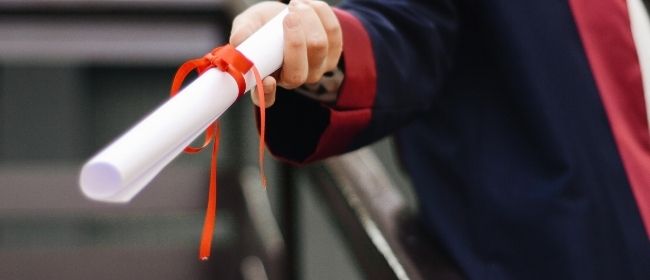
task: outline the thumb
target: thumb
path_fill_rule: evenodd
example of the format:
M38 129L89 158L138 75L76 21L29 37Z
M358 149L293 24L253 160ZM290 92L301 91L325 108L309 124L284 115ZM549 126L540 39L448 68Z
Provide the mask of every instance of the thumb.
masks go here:
M271 106L275 103L276 91L276 81L274 77L270 76L264 78L262 82L263 86L265 103L265 109ZM255 86L251 92L251 97L253 102L256 106L260 107L258 96L257 88Z

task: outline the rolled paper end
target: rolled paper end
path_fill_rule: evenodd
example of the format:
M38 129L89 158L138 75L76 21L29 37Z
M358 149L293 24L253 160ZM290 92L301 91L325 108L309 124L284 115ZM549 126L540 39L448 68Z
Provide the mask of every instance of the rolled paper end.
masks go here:
M122 186L122 177L117 169L113 165L103 162L89 162L82 168L79 181L83 193L89 198L96 200L115 202L119 202L111 198L121 190Z
M226 73L211 68L184 88L177 96L169 100L111 144L82 167L79 182L82 193L88 198L99 201L117 203L127 203L134 197L197 136L211 123L220 117L238 97L238 84ZM283 36L282 19L287 13L286 9L236 48L258 68L262 77L269 75L281 67L283 56ZM256 84L254 74L250 71L243 75L248 89ZM135 159L131 161L130 155L135 155Z

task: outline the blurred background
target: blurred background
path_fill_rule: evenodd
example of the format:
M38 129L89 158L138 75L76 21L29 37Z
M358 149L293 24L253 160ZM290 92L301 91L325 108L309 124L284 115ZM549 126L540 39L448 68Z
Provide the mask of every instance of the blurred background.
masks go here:
M259 187L256 158L258 140L254 126L252 105L246 100L237 103L222 117L223 139L219 162L219 198L217 224L211 260L198 262L198 246L207 195L209 152L196 156L182 155L173 162L140 194L129 204L103 204L85 199L77 186L77 175L83 162L165 100L176 68L185 60L200 56L226 41L232 17L256 1L208 0L0 0L0 279L409 279L423 279L422 271L438 267L440 262L416 248L427 248L412 217L416 206L407 184L395 164L389 139L369 149L302 168L289 167L268 158L269 189Z

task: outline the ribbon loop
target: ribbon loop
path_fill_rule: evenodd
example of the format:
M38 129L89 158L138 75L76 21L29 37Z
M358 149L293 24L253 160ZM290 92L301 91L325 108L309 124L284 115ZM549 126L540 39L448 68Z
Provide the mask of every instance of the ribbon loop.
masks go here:
M170 96L176 95L188 74L195 70L197 71L199 75L211 68L215 67L221 71L229 74L236 81L238 88L238 96L241 97L244 93L246 89L246 83L244 74L252 70L256 80L258 98L260 102L260 138L259 153L260 175L262 185L266 188L266 179L263 166L264 158L265 116L265 107L264 92L261 78L257 69L253 63L231 45L228 44L214 49L201 58L189 60L181 65L175 74L171 88ZM184 149L185 152L191 154L198 153L212 143L213 147L211 158L210 181L209 187L208 202L201 238L199 254L199 260L205 261L209 259L216 217L217 191L217 159L220 134L219 124L216 120L206 129L205 134L204 142L201 147L195 147L189 146Z

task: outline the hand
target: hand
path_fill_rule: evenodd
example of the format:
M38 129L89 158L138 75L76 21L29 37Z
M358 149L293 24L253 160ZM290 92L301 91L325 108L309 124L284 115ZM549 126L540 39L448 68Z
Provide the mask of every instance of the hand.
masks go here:
M276 84L287 89L294 89L306 83L317 83L322 77L324 73L336 68L342 52L342 34L339 22L330 6L323 1L303 0L292 0L289 5L289 13L284 19L283 25L284 35L284 50L283 65L274 75L264 78L263 83L265 93L266 107L271 106L275 101ZM286 7L286 5L278 2L263 2L252 6L243 12L234 19L231 32L230 43L236 46L242 42L249 36ZM255 92L251 96L255 104L259 106Z

